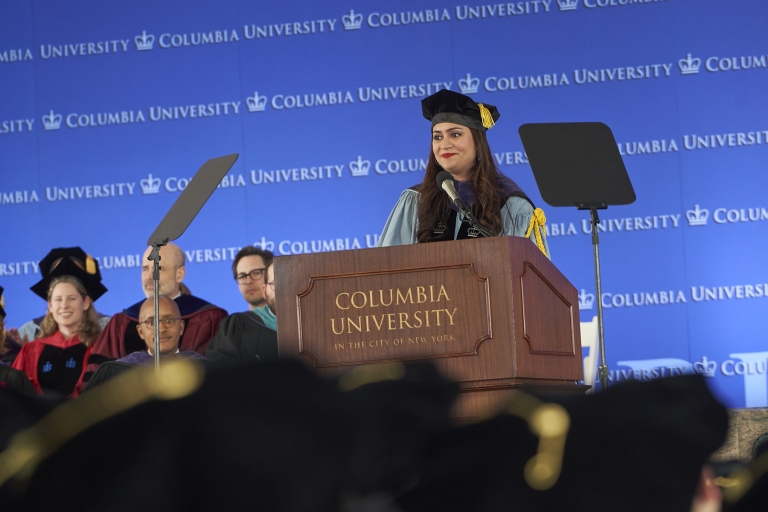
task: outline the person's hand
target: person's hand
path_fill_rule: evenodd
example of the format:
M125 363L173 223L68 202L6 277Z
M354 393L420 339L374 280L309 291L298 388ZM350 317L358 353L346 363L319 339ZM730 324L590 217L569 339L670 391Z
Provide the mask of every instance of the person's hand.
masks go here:
M9 328L7 331L7 337L14 341L19 345L23 345L29 342L28 336L26 335L22 338L17 328Z
M704 466L702 470L701 476L691 508L691 512L722 512L722 502L723 498L721 489L713 483L714 473L710 466Z

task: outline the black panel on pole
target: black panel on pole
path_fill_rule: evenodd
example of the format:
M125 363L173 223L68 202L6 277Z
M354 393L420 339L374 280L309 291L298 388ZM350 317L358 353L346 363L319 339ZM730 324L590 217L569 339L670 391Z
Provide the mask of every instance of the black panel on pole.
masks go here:
M148 240L147 245L151 246L157 244L164 245L169 241L178 239L188 227L215 190L239 156L237 153L207 160L197 172L179 197L172 206Z
M608 387L609 372L605 350L598 226L599 222L598 209L605 209L610 205L624 205L632 203L637 199L611 130L607 125L597 122L524 124L518 130L540 192L545 202L555 207L574 207L590 211L596 290L598 299L597 310L600 362L598 373L602 391Z
M632 203L637 199L611 130L607 125L597 122L524 124L518 130L540 192L545 202L552 206L574 206L580 209L598 208L603 209L610 205L623 205Z

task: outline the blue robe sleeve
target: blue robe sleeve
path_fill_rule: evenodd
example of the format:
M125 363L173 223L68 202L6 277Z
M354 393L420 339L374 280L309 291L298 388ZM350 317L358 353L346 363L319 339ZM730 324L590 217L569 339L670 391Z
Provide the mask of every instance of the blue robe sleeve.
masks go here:
M420 194L413 190L407 189L401 195L399 200L390 214L387 220L380 237L377 242L377 247L384 247L402 245L415 244L417 241L416 235L417 231L417 219Z
M33 341L36 337L40 327L31 320L24 324L18 329L19 335L23 342L26 336L27 342Z
M533 214L533 207L529 201L517 196L510 196L501 210L503 230L503 235L525 237L528 228ZM545 232L542 229L542 241L546 252L546 256L551 259ZM529 237L534 244L536 243L535 235L532 231Z

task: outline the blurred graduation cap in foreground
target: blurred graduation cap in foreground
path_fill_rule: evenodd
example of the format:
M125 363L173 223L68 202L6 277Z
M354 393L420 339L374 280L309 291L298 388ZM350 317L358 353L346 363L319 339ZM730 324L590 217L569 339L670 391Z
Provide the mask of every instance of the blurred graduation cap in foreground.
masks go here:
M0 499L4 510L228 510L308 511L523 510L689 510L704 461L724 441L728 419L724 408L712 397L702 377L692 376L617 385L597 395L549 398L513 393L500 415L461 428L451 424L450 411L458 390L457 385L442 378L430 363L373 365L352 371L336 381L322 379L298 363L284 360L204 373L200 366L185 360L168 366L158 375L140 369L126 373L51 412L45 419L10 442L0 439Z

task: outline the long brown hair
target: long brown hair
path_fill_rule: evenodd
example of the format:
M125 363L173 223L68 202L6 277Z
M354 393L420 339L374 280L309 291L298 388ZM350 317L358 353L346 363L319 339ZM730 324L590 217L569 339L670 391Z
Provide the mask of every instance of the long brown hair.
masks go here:
M82 343L87 347L91 345L99 335L101 331L98 314L95 309L92 299L90 305L84 312L82 320L77 333ZM73 276L65 275L53 279L48 288L47 298L50 303L53 290L56 285L63 282L72 284L84 299L88 297L87 292L81 281ZM40 331L36 338L44 338L52 335L58 330L58 326L49 310L40 325Z
M476 200L470 209L479 222L490 229L494 234L502 231L502 224L500 212L502 205L497 191L499 178L502 176L495 164L485 133L475 129L469 128L474 140L478 158L470 173L476 196ZM437 186L436 179L438 173L443 170L436 161L433 151L430 146L430 152L424 180L419 189L421 195L418 211L418 221L417 240L421 243L428 242L432 236L434 227L439 223L447 224L451 203L447 195Z

